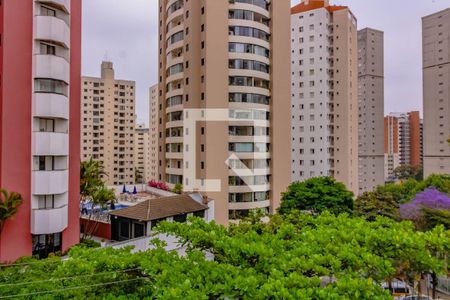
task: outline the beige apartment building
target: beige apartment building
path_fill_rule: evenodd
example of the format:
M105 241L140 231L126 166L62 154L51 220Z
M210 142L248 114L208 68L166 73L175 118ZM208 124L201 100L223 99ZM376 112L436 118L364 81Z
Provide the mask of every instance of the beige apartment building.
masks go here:
M135 129L134 138L134 153L135 183L143 184L150 181L151 173L151 165L150 142L150 132L149 128L145 128L145 124L138 124Z
M158 95L158 86L157 84L149 88L149 102L150 116L149 120L150 124L149 139L149 154L150 158L149 167L149 176L148 180L158 180L158 133L159 129L158 126L159 122Z
M183 184L185 190L199 190L215 200L215 218L218 223L227 224L230 219L237 219L258 208L273 213L279 205L281 194L289 185L291 168L289 159L290 143L289 133L290 123L288 117L290 113L289 92L289 38L290 22L289 18L290 0L212 0L159 0L160 27L159 88L158 107L159 111L158 154L159 179L172 186L178 183Z
M82 77L81 122L81 160L85 161L91 158L102 162L106 173L105 179L108 185L116 185L131 184L135 183L134 156L135 106L135 81L116 80L112 62L101 62L101 77Z
M331 6L329 1L311 0L305 0L291 9L291 60L292 76L291 81L292 155L292 181L300 181L317 176L331 176L343 183L354 193L358 194L358 70L357 20L347 6Z
M423 139L424 151L423 149L424 177L434 173L441 174L450 174L450 146L447 141L450 137L450 8L422 18L423 62L423 106L424 108Z
M359 125L358 123L359 143L358 147L359 155L359 194L372 190L385 182L384 169L384 32L370 28L366 28L358 31L358 93Z

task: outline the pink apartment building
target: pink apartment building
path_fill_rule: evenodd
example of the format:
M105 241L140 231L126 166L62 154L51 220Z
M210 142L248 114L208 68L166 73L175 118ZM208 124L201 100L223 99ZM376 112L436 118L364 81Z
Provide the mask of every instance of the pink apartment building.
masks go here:
M15 217L8 221L0 237L0 262L11 262L22 256L37 254L44 256L51 252L64 251L79 241L79 203L80 123L81 24L81 0L9 0L0 2L0 136L0 187L20 193L24 201Z

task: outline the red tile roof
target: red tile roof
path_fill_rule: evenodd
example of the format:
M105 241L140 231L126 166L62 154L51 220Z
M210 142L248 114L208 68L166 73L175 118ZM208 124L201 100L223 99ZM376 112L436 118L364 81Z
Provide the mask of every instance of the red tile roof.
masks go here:
M303 2L291 8L291 14L296 14L305 12L321 8L325 8L329 11L332 12L349 8L346 6L334 6L326 5L324 0L310 0L308 4L306 4Z

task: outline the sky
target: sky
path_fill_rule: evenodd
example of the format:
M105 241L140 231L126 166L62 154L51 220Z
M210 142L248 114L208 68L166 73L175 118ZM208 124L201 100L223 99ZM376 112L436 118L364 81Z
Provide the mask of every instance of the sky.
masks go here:
M158 0L126 0L127 4L123 6L124 0L83 0L83 43L82 76L100 76L100 65L102 60L111 60L114 64L116 78L136 81L136 103L137 123L148 123L149 114L148 91L150 86L157 83L158 73ZM358 29L369 27L384 31L385 35L385 113L418 110L422 111L422 90L421 17L425 16L446 8L450 7L450 0L331 0L331 4L348 5L358 20ZM292 0L292 5L298 4L301 0Z

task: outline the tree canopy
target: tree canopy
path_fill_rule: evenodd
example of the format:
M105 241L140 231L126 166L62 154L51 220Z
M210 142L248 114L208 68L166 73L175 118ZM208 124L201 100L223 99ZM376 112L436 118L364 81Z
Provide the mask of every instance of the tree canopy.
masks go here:
M295 182L291 184L286 192L282 193L281 205L279 211L282 214L289 214L292 210L311 211L315 213L320 213L324 211L329 211L335 214L347 212L352 212L353 208L353 193L347 190L344 184L341 183L330 177L316 177L300 182Z
M55 257L39 261L28 258L21 260L18 265L0 268L0 295L25 295L40 296L44 299L63 298L92 299L313 299L388 299L389 295L381 286L381 282L396 278L412 282L418 275L431 271L441 275L447 272L443 256L450 252L450 232L438 227L427 233L416 232L411 222L398 223L386 218L378 218L373 222L343 214L338 216L328 213L316 216L297 213L285 216L275 215L266 224L254 219L250 222L244 221L239 225L232 225L227 228L195 218L190 219L191 224L161 222L159 232L178 236L181 243L187 246L186 255L165 251L162 241L155 241L153 249L144 252L132 253L130 248L118 250L104 248L95 250L84 247L74 247L69 253L69 259L62 261Z
M376 191L374 192L366 192L361 195L356 199L355 204L355 211L356 215L360 216L364 216L367 220L373 221L379 216L384 216L395 220L399 220L400 216L399 211L399 206L391 193L380 193Z
M22 204L23 200L21 194L14 192L9 193L4 189L0 189L0 236L7 220L12 218L17 212L20 205Z

